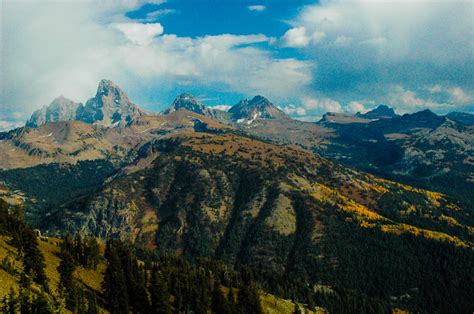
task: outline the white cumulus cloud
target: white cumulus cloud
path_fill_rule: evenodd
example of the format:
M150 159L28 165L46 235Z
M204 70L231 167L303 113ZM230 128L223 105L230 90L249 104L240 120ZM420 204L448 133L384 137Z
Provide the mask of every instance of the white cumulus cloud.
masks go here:
M209 106L209 108L223 111L227 111L232 107L229 105L216 105L214 106Z
M340 103L332 99L326 98L321 98L303 97L302 102L303 106L307 109L319 112L342 112L342 107Z
M247 35L236 35L226 34L196 37L183 37L165 33L160 23L139 23L125 18L124 13L141 5L142 1L121 2L101 1L96 4L88 1L40 2L6 2L3 6L4 14L2 39L3 61L1 73L5 79L3 89L8 92L0 94L0 106L6 120L12 120L12 112L20 110L26 114L20 118L25 120L32 111L50 102L57 96L62 94L74 100L83 102L93 95L100 79L107 78L117 82L130 96L133 101L152 110L162 110L156 104L164 105L159 97L167 97L179 87L207 88L228 93L238 93L248 96L262 94L282 102L297 98L308 90L312 80L312 62L276 57L270 51L258 43L273 43L275 39L261 34Z
M289 105L279 108L282 110L287 114L291 116L293 115L300 116L305 116L306 114L306 109L302 107L293 105L294 104L289 104Z
M391 86L403 85L406 90L416 93L416 97L408 95L402 97L406 103L416 104L419 108L424 103L462 105L473 101L474 89L474 49L472 1L422 0L405 1L325 0L312 5L305 6L293 20L289 21L289 28L281 38L283 46L301 49L307 57L315 63L313 77L315 78L314 89L323 92L328 97L346 103L354 99L372 99L378 103L394 98ZM422 94L427 92L426 86L432 87L438 85L446 86L441 93L433 89L430 98ZM315 41L314 33L325 34Z
M119 23L115 25L118 30L122 32L127 39L131 42L135 44L142 45L149 45L152 41L154 37L162 34L164 30L160 23L150 23L146 24L142 23Z
M311 43L317 43L321 41L325 38L326 34L324 32L316 31L312 33L308 33L304 25L299 27L291 28L282 36L281 40L284 46L288 47L299 48L308 46Z
M347 106L347 110L352 113L356 113L361 112L359 113L364 113L368 111L364 105L364 104L361 103L356 101L351 101Z

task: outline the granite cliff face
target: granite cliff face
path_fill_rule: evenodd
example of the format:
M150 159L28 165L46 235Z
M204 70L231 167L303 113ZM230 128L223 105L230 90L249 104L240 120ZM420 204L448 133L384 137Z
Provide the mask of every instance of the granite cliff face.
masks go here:
M144 111L130 101L125 93L114 83L108 80L102 80L99 84L95 97L88 100L80 111L76 119L91 124L96 124L105 126L120 125L125 125L137 118L144 115Z
M67 121L76 120L78 113L82 108L82 104L73 101L64 97L65 96L60 96L54 100L51 104L40 109L34 112L28 121L27 120L26 126L32 128L37 127L46 123L52 122Z
M176 98L170 107L163 111L163 114L167 115L180 110L186 110L192 112L211 118L215 119L222 122L229 122L229 113L227 112L207 107L198 99L192 95L187 93L185 93L176 97Z
M48 106L34 112L26 124L27 127L34 128L49 122L76 121L81 121L86 123L109 127L119 125L123 126L127 124L141 116L145 115L144 111L130 101L125 93L114 83L108 80L102 80L99 84L96 95L88 100L84 105L80 103L76 103L62 96L58 97Z

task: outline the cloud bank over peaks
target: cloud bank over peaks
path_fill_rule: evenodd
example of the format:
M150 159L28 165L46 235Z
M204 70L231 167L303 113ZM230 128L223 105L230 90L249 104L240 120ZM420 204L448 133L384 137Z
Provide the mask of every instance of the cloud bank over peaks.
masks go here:
M62 94L78 102L85 102L94 92L98 81L105 77L113 79L127 92L134 101L147 109L159 111L167 104L160 101L177 90L185 90L190 87L197 89L239 94L248 97L258 94L269 95L273 100L285 102L308 90L312 80L312 62L290 57L277 57L272 48L275 38L261 34L224 34L189 37L166 33L166 27L159 21L147 22L126 18L125 13L140 7L144 1L102 1L95 5L88 1L54 2L7 2L4 6L5 25L3 35L4 66L2 70L5 80L4 92L0 97L0 103L6 120L13 120L12 113L18 111L24 112L24 120L34 110L50 103L52 99ZM31 78L35 78L35 84L30 84Z
M471 1L439 1L425 0L403 1L326 0L317 4L305 6L294 19L289 22L290 27L280 38L281 45L299 50L316 65L312 74L314 79L312 89L341 102L348 103L356 99L370 99L379 103L390 101L397 105L436 109L459 106L472 105L474 93L474 80L472 74L474 70L473 6ZM437 86L447 86L442 93L425 94L425 86ZM402 89L415 93L417 97L410 97L393 87L403 85ZM394 95L401 96L398 100L394 99Z

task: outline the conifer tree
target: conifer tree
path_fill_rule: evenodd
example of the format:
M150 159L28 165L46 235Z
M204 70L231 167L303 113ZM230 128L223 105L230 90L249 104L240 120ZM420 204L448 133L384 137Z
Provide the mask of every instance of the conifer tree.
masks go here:
M104 277L103 286L104 294L108 303L108 309L113 313L128 313L129 309L129 299L124 272L120 259L113 244L109 242L107 246L106 254L107 258L107 266Z
M67 308L74 311L78 305L77 302L77 294L78 292L73 281L73 274L76 267L73 257L69 251L67 251L63 248L60 253L61 261L58 267L58 271L60 275L60 281L59 285L63 290L65 295L66 303Z
M238 308L241 313L255 313L253 314L264 313L261 306L259 297L258 292L254 284L249 285L245 285L240 288L238 295Z
M84 266L86 267L95 269L98 264L100 260L100 256L99 245L97 241L94 237L89 237L84 240L84 251L83 253L85 257L86 262Z
M20 309L20 313L30 313L31 311L31 307L30 296L28 290L24 289L22 289L20 290L19 299Z
M87 301L87 314L98 314L98 309L97 298L94 292L90 291L88 291L86 295Z
M149 313L150 306L148 294L146 287L146 281L145 277L146 275L145 271L135 266L137 269L137 276L135 280L136 284L135 292L134 297L134 310L139 313Z
M230 311L229 303L225 297L221 289L219 284L216 282L214 285L214 290L213 288L211 307L212 312L217 313L229 313Z
M3 305L1 309L2 313L9 314L16 314L20 304L19 303L18 296L15 291L11 288L9 294L3 298Z
M74 241L74 250L73 254L74 258L78 263L82 265L86 265L85 257L84 254L84 250L83 241L81 236L78 232Z
M33 314L49 314L53 312L50 304L45 294L41 292L37 297L33 299L31 307L32 311Z
M166 283L156 269L155 267L152 272L152 275L149 289L150 293L151 305L151 312L153 313L166 314L171 313L170 296Z
M35 234L31 228L25 228L22 233L22 249L23 257L22 259L25 273L32 275L34 281L42 286L47 291L49 291L46 274L44 270L45 266L44 258L41 252L38 247L37 239Z

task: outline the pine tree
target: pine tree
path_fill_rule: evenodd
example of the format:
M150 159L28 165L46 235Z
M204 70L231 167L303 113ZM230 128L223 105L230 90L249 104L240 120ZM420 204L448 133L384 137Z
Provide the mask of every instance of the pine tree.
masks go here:
M219 284L216 282L214 285L214 289L213 289L211 306L212 312L220 314L221 313L229 313L230 311L229 304L222 291Z
M15 291L11 288L9 294L3 298L3 305L1 309L2 313L9 314L16 314L18 309L20 305L19 303L18 296Z
M84 255L86 263L84 266L89 268L93 268L95 269L98 264L100 260L100 254L99 245L97 241L94 237L88 237L84 242Z
M46 291L49 291L46 274L44 270L45 266L44 258L38 247L37 239L35 234L31 228L26 228L22 233L22 259L25 273L33 275L33 280L37 283L43 286Z
M234 290L232 286L229 287L228 300L228 304L230 313L237 313L237 306L235 298L235 294Z
M70 252L63 248L60 253L61 260L60 264L57 269L60 275L60 281L59 285L63 290L65 295L66 303L67 308L73 311L77 308L78 304L77 295L78 292L73 281L73 274L76 267L73 257Z
M61 251L66 251L70 253L73 257L75 254L74 255L75 250L74 243L70 235L71 234L66 234L63 238L61 242L60 247Z
M129 298L124 273L120 259L113 244L108 243L106 252L107 260L107 266L104 277L103 286L105 297L108 302L108 309L113 313L128 313L129 303Z
M53 312L50 304L45 294L41 292L32 302L31 309L33 314L49 314Z
M86 264L84 253L84 247L82 238L78 232L76 235L76 237L74 243L74 250L73 255L75 260L80 264L85 266Z
M253 314L264 313L261 306L258 292L254 284L248 285L250 286L245 285L239 290L238 297L238 308L241 313L255 313Z
M292 313L297 314L301 314L302 312L299 305L297 305L299 304L295 302L294 312Z
M86 295L87 301L87 314L98 314L98 311L97 298L94 292L90 291L88 291Z
M152 313L167 314L172 312L170 302L170 295L168 291L166 283L158 272L155 267L152 272L152 275L149 290L150 291L151 307Z
M24 289L22 289L20 290L19 299L20 309L20 313L30 313L31 311L31 305L30 296L28 290Z
M150 305L149 301L148 292L146 288L146 280L145 278L146 274L144 270L141 270L136 264L137 272L138 270L137 276L135 281L136 283L136 288L134 296L134 308L135 312L142 313L149 313Z

